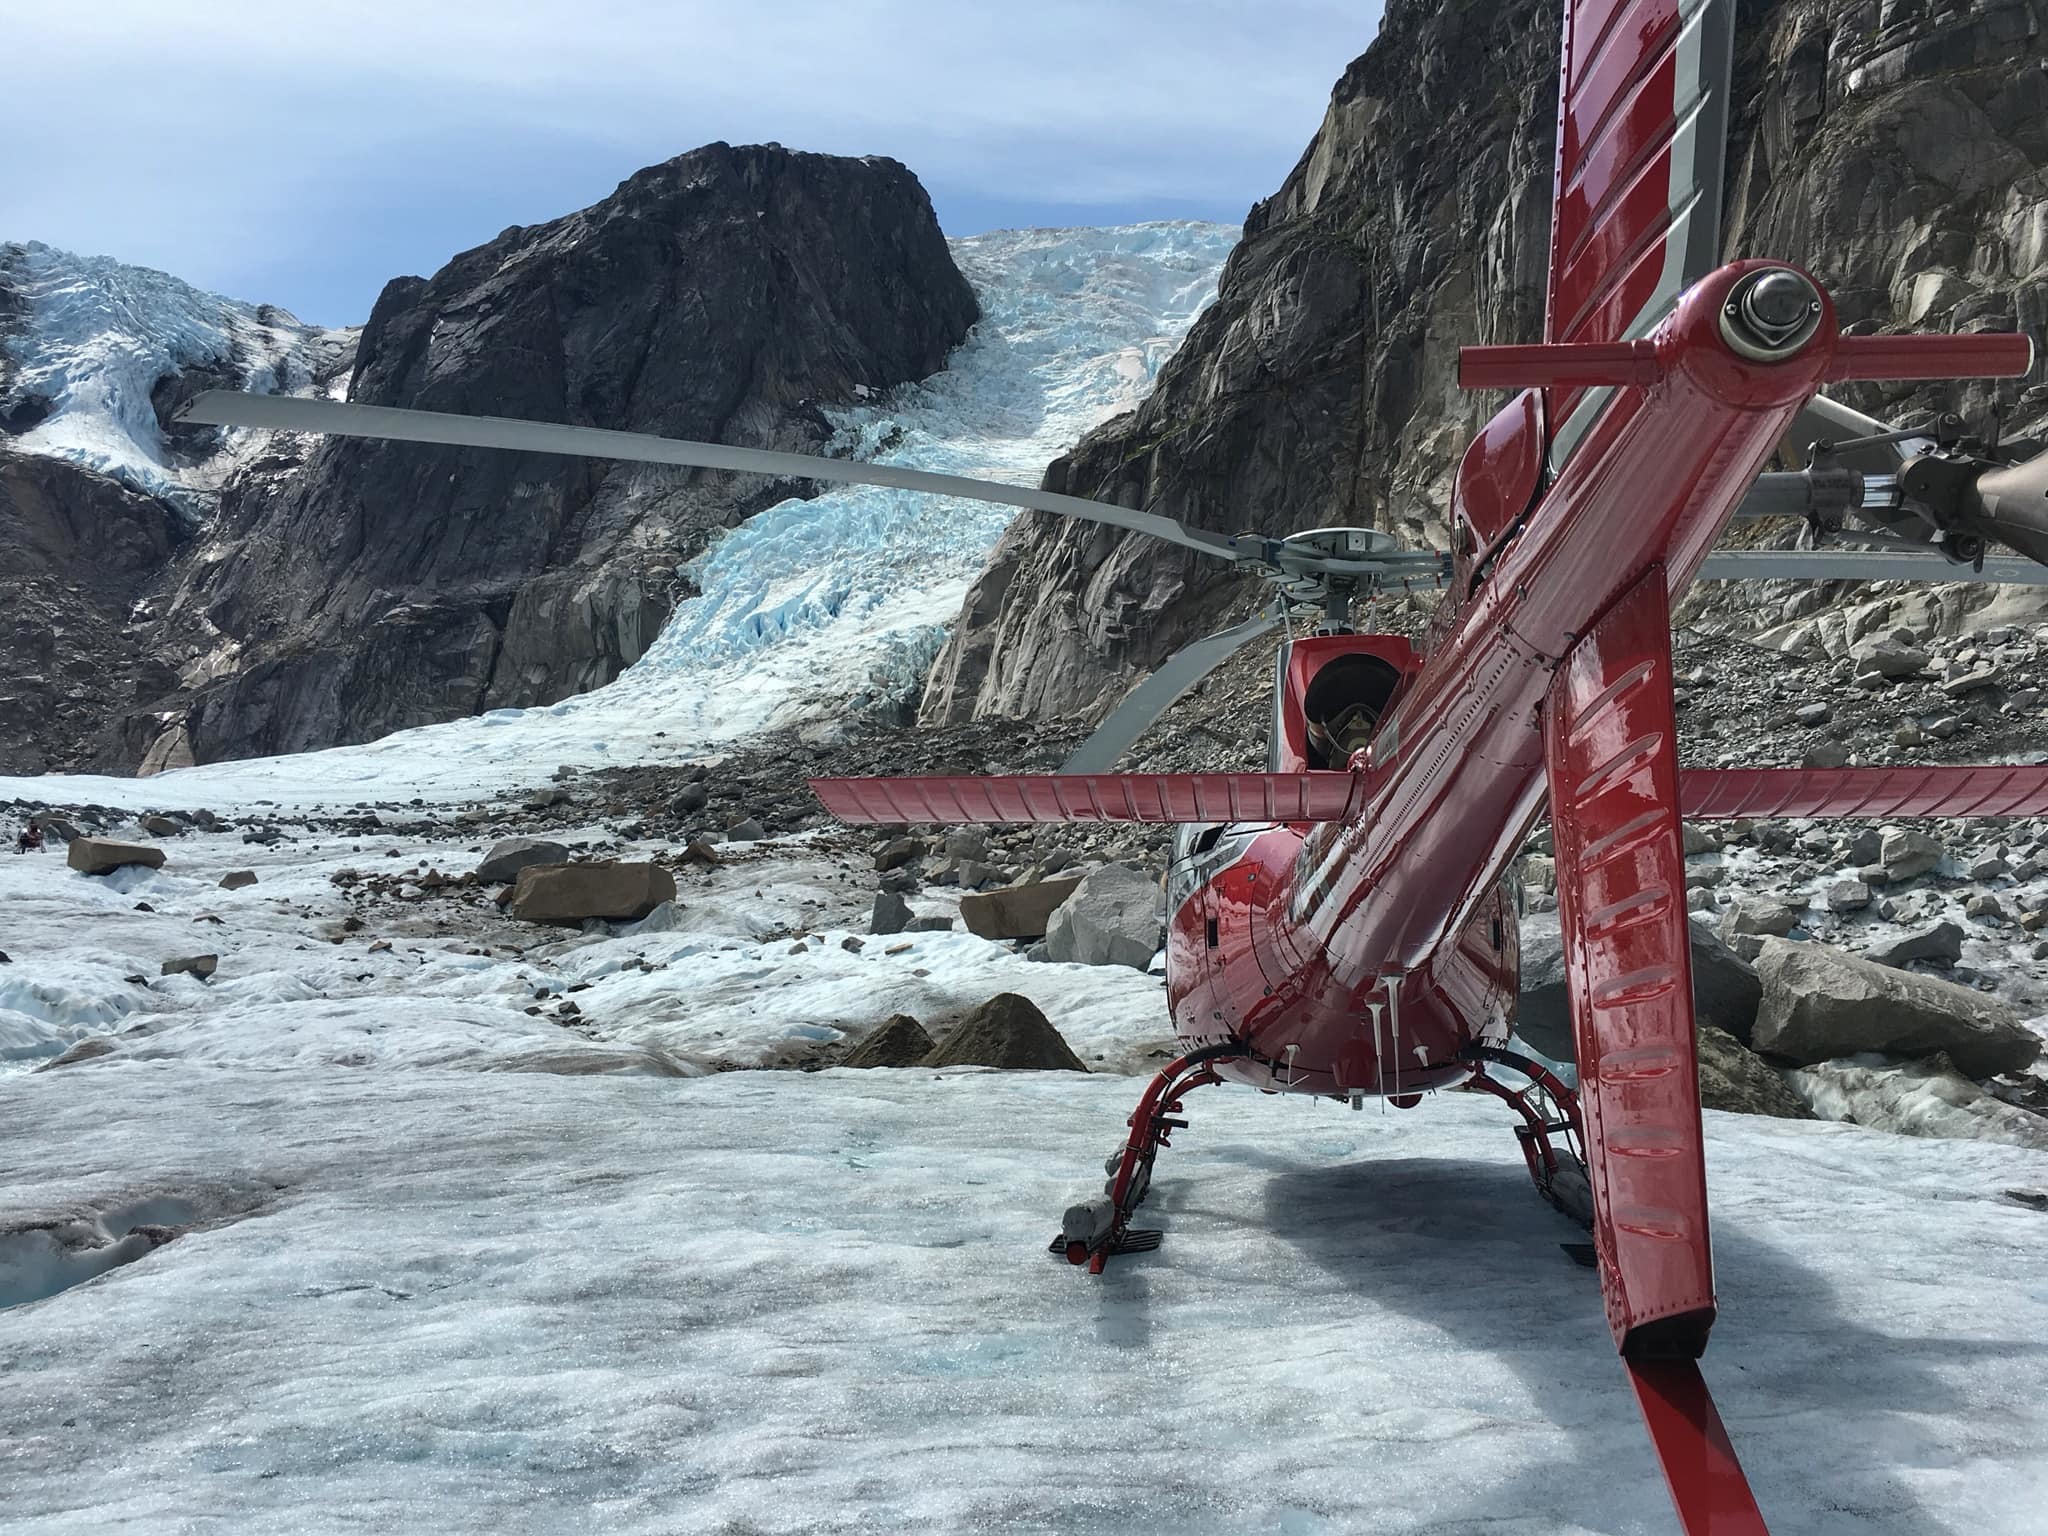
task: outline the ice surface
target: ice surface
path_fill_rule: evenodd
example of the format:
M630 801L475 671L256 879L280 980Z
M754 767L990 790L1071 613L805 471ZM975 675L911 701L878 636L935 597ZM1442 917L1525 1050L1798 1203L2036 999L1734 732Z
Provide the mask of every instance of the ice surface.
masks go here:
M719 869L683 871L678 909L648 923L590 935L513 923L500 916L488 887L457 892L416 910L400 905L357 933L342 926L355 911L329 877L338 871L467 874L483 847L446 829L428 834L309 838L261 847L232 834L191 834L166 843L166 867L93 878L66 868L60 852L0 857L0 903L10 964L0 966L0 1075L28 1070L89 1036L113 1036L124 1056L291 1069L310 1067L513 1069L541 1058L587 1055L581 1069L644 1069L651 1060L686 1071L771 1065L807 1047L858 1038L896 1012L909 1012L936 1034L1000 990L1021 992L1049 1013L1084 1060L1128 1071L1170 1035L1161 980L1134 970L1036 963L964 932L867 937L872 887L798 837L731 848ZM160 974L163 961L203 953L221 957L212 981ZM582 1033L524 1010L572 995L589 1027ZM232 892L218 888L222 874L246 867L259 882ZM918 897L919 914L945 914L958 895ZM594 827L564 834L574 848L600 836ZM657 845L627 845L620 856L652 856Z
M421 796L445 801L534 781L559 764L600 765L687 759L770 726L837 717L891 700L914 699L945 630L1011 515L1010 509L854 486L768 508L715 544L692 568L702 595L681 604L647 655L608 687L547 707L491 713L330 752L200 767L149 780L69 779L62 794L117 804L220 805L270 798L282 803ZM985 314L973 334L934 378L837 415L843 438L873 460L1026 484L1093 425L1140 402L1153 376L1209 298L1238 230L1214 224L1171 222L1107 229L1008 231L952 242L957 261L976 288ZM49 797L60 792L50 781L0 779L0 796Z
M0 340L18 371L13 390L52 402L51 415L9 444L15 449L69 459L198 514L204 504L194 493L215 489L235 455L196 467L178 464L167 454L150 393L168 374L203 365L227 363L253 393L296 393L311 389L316 373L329 372L354 346L354 333L307 326L274 306L244 303L199 290L167 274L105 258L74 255L37 242L0 247L14 285L27 303L22 328Z
M279 1188L270 1207L0 1317L0 1472L9 1523L54 1532L149 1528L711 1531L1670 1532L1673 1520L1603 1321L1593 1278L1557 1250L1576 1231L1535 1199L1499 1106L1450 1094L1385 1114L1222 1089L1196 1095L1147 1206L1167 1243L1092 1280L1043 1253L1062 1206L1120 1137L1135 1085L1127 1079L900 1071L602 1080L323 1070L288 1074L164 1061L91 1068L4 1085L12 1134L0 1144L0 1200L10 1209L171 1197L222 1179ZM2048 1466L2048 1399L2037 1389L2048 1302L2038 1271L2045 1217L1998 1198L2001 1186L2048 1180L2048 1156L1709 1113L1722 1319L1705 1369L1775 1532L2034 1532Z

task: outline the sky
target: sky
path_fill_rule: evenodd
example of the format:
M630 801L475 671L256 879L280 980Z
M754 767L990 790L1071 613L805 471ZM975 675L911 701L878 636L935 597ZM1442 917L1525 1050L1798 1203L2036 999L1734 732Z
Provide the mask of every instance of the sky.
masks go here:
M1320 121L1333 83L1378 30L1381 0L670 0L406 0L103 0L67 5L0 0L6 44L0 134L15 150L0 173L0 240L31 240L160 268L233 297L281 304L315 324L360 323L389 277L426 272L510 225L538 223L598 200L634 170L714 140L899 158L922 178L947 232L1185 217L1237 221L1285 178Z

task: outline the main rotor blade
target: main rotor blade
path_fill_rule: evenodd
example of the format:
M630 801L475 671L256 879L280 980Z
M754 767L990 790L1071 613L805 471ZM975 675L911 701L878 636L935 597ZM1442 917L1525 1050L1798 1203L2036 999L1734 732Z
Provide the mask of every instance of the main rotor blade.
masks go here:
M1084 519L1139 533L1233 562L1255 556L1260 541L1250 539L1242 556L1233 537L1192 528L1162 515L1038 489L895 466L713 444L597 428L228 391L210 391L193 398L177 419L195 424L277 429L343 436L665 464L893 488L1031 509Z
M1986 558L1981 573L1968 565L1956 564L1932 552L1833 550L1744 550L1711 552L1698 574L1699 580L1911 580L1941 582L1973 582L2019 585L2048 585L2048 567L2020 557Z
M1068 757L1059 770L1062 774L1107 773L1137 739L1182 695L1252 640L1281 624L1281 615L1263 614L1195 641L1176 652L1131 691L1113 713Z

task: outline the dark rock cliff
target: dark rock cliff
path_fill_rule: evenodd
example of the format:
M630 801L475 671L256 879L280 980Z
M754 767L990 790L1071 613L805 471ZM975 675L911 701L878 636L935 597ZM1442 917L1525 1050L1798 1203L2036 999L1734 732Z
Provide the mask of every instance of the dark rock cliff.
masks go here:
M1218 296L1138 411L1108 424L1047 470L1048 487L1159 510L1206 528L1276 532L1343 522L1441 542L1451 471L1491 397L1465 397L1452 376L1459 344L1539 339L1547 248L1560 0L1390 0L1380 38L1338 81L1323 125L1279 191L1253 209ZM2048 320L2048 92L2038 0L1743 0L1735 75L1724 253L1800 259L1835 289L1856 329L2027 327L2041 343ZM1174 648L1252 602L1253 586L1195 555L1035 514L1018 518L969 598L929 681L922 716L933 723L984 715L1098 715ZM2021 428L2048 410L2038 374L2014 385L1856 393L1850 403L1891 415L1934 406L1980 410L1998 398Z
M186 691L152 711L166 735L182 732L197 760L323 747L491 708L546 703L606 683L650 644L675 599L677 566L701 550L710 533L799 488L710 473L345 440L282 442L228 484L205 550L187 569L163 624L164 644L183 669ZM538 227L510 229L426 278L401 278L386 286L362 335L349 397L360 402L584 424L816 452L830 433L819 407L932 374L978 316L915 176L898 163L715 144L636 174L598 205Z
M170 507L66 461L0 450L0 655L0 775L133 766L115 725L121 713L173 685L176 677L141 645L134 605L161 577L186 536L184 523Z

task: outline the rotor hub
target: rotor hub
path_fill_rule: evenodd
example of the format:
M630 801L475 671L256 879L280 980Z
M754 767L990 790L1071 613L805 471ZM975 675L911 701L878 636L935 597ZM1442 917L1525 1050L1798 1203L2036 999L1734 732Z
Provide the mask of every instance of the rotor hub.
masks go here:
M1790 358L1806 346L1819 328L1824 308L1818 287L1802 273L1788 267L1769 267L1750 273L1737 282L1724 304L1719 324L1722 337L1737 354L1752 361L1775 362Z

